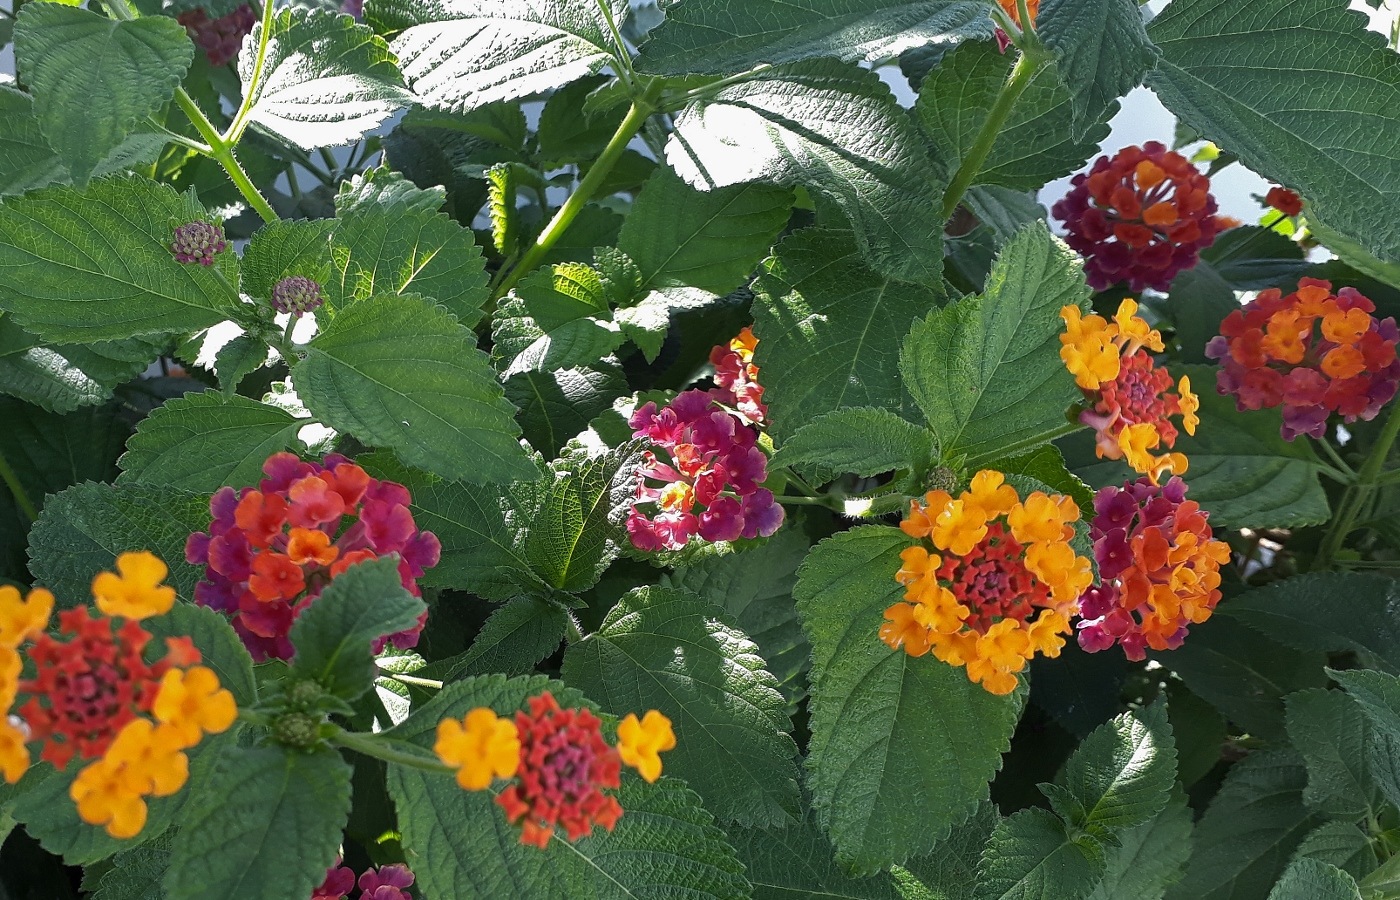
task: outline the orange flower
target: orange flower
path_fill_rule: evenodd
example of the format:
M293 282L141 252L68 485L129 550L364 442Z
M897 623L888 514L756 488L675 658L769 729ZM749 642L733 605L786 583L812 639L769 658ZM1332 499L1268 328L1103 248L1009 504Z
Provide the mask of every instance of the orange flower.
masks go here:
M1019 6L1016 0L997 0L1000 6L1018 27L1025 27L1020 19ZM1034 27L1038 12L1040 0L1027 0L1027 6L1031 21L1031 27Z
M166 564L148 551L121 553L116 560L116 568L120 574L101 572L93 580L91 588L97 606L103 614L137 620L167 613L173 607L176 597L175 589L161 584L169 573Z
M0 776L9 784L17 783L30 766L31 760L26 744L28 736L18 723L18 719L11 719L0 709Z
M339 555L339 548L332 545L330 536L321 530L294 527L290 530L287 549L287 556L297 566L312 564L329 567Z
M191 747L199 743L205 733L217 734L226 731L237 718L237 705L230 691L222 688L215 671L203 666L195 666L187 670L171 669L165 673L152 708L155 718L181 740L183 747Z
M673 749L676 745L676 740L670 719L655 709L648 711L640 721L634 713L630 713L619 723L617 751L623 763L636 769L644 780L650 783L656 781L662 773L662 762L658 753Z
M516 724L510 720L498 717L492 709L479 707L471 710L462 720L446 719L439 722L434 752L444 763L457 769L457 782L465 790L484 790L496 778L509 778L515 775L520 763L520 742Z

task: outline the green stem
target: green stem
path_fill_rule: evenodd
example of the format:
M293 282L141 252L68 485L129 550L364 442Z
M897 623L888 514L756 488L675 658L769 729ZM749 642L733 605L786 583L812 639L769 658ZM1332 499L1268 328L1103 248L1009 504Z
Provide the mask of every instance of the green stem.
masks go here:
M410 752L398 749L390 744L384 739L372 734L352 732L341 729L336 731L329 739L332 744L387 762L429 772L453 775L456 770L426 755L426 751L418 752Z
M1324 569L1342 547L1346 538L1354 528L1357 517L1365 505L1371 493L1380 482L1386 462L1400 432L1400 403L1395 403L1392 407L1381 433L1358 473L1356 483L1347 488L1343 496L1338 515L1334 518L1312 567L1316 571Z
M980 172L1015 105L1043 64L1046 57L1040 52L1022 52L989 113L974 143L962 160L943 198L943 217L945 221L952 217L966 192Z
M1025 451L1033 449L1079 430L1084 427L1081 423L1068 421L1046 432L1002 446L993 451L969 458L965 463L968 470L976 470L991 462L1009 458Z
M773 499L778 502L785 505L802 505L826 507L835 509L839 507L833 505L833 498L817 496L816 497L783 495L777 495Z
M584 638L578 622L575 618L572 613L565 610L566 640L568 644L574 644L579 642Z
M253 99L257 96L264 73L266 56L274 18L274 3L270 0L263 0L261 22L255 54L255 63L252 76L240 104L227 130L220 138L220 143L231 148L237 145L250 120L250 115Z
M617 26L608 0L595 0L596 4L602 13L610 29L617 53L616 58L619 65L618 73L623 83L631 87L634 74L632 67L630 53L622 36Z
M437 690L441 690L444 686L442 681L417 677L405 674L399 674L395 673L388 676L392 679L408 685Z
M518 263L496 289L493 299L498 299L508 293L523 276L534 269L570 226L583 208L594 195L620 158L628 145L653 111L649 102L640 99L633 101L628 113L602 153L594 163L573 193L560 208Z
M1354 482L1357 472L1344 460L1336 449L1326 438L1316 441L1316 442L1335 465L1337 470L1349 477L1348 483Z
M38 511L26 492L13 469L4 455L0 452L0 478L5 484L13 496L20 511L31 523L37 519Z

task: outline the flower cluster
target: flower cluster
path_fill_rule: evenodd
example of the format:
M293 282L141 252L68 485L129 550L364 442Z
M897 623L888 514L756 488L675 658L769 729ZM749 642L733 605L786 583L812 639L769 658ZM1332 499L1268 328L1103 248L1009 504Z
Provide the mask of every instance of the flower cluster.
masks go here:
M353 889L359 888L359 900L412 900L407 889L414 884L415 876L405 864L393 864L368 868L356 879L353 869L342 865L338 858L335 865L327 871L325 881L313 891L310 900L346 900Z
M153 664L144 661L151 635L138 624L139 620L168 612L176 599L173 589L162 585L168 568L151 553L123 553L117 560L118 573L100 572L91 585L98 612L82 606L59 613L59 636L45 634L55 600L49 592L37 588L23 601L14 588L0 588L0 715L0 767L7 781L16 782L29 765L28 743L42 744L41 757L63 770L75 756L92 761L79 771L69 789L80 817L89 824L104 826L113 837L130 838L141 832L147 817L146 797L165 797L181 789L189 775L186 751L209 734L229 729L238 714L235 702L212 669L199 665L200 653L187 638L167 638L165 654ZM35 677L18 680L22 662L19 648L24 644ZM20 694L28 695L13 721L7 712Z
M1333 295L1330 282L1303 277L1296 291L1285 296L1276 288L1263 291L1241 309L1232 311L1222 324L1220 333L1207 345L1206 356L1222 363L1216 379L1220 394L1233 394L1240 411L1283 406L1282 436L1289 441L1304 433L1320 439L1325 435L1328 415L1337 412L1348 422L1371 419L1395 396L1400 377L1396 348L1400 333L1394 318L1374 319L1375 304L1355 289L1346 286Z
M236 58L245 36L250 33L257 22L257 16L248 4L243 4L229 14L212 20L203 8L194 8L180 13L176 18L177 23L184 26L197 47L204 52L210 66L224 66Z
M905 601L888 607L878 636L891 647L919 657L931 649L942 662L966 667L969 678L996 694L1009 694L1018 685L1017 675L1036 652L1054 657L1063 645L1078 598L1093 580L1089 560L1076 555L1069 543L1080 511L1070 498L1036 491L1023 500L998 471L982 470L973 477L969 490L954 498L944 491L929 491L923 503L915 501L900 528L922 542L905 550L896 580L906 586Z
M173 232L173 238L170 248L177 261L184 264L195 263L207 267L212 265L216 256L229 247L222 228L219 224L200 221L194 221L176 227Z
M1020 21L1019 5L1017 0L998 0L998 4L1018 27L1024 28L1026 26ZM1033 27L1038 14L1038 8L1041 0L1027 0L1027 6L1031 21Z
M639 477L637 499L625 524L633 545L642 551L679 550L696 534L711 542L770 536L781 526L785 514L770 491L759 486L767 477L767 458L757 445L759 426L767 414L752 357L756 340L747 328L727 347L715 347L712 354L718 388L684 391L661 411L651 402L639 408L629 421L637 438L645 438L656 448L646 452ZM654 504L656 512L649 516L638 507L642 504Z
M1299 215L1302 211L1303 203L1299 195L1295 192L1281 186L1272 186L1266 194L1265 201L1267 205L1285 216L1291 217Z
M205 567L205 578L196 587L195 602L231 615L235 629L256 660L292 658L293 649L287 636L296 617L337 576L356 563L398 553L398 568L404 588L419 596L418 579L439 560L440 544L432 533L419 530L409 509L410 494L401 484L373 479L364 470L341 455L331 454L320 463L304 462L289 452L273 454L262 466L265 476L256 489L223 487L209 501L212 520L209 532L191 534L186 546L187 561ZM427 614L414 628L375 641L376 654L388 643L402 649L414 646Z
M1163 350L1161 335L1137 314L1137 303L1125 298L1111 323L1099 315L1083 316L1077 306L1067 305L1060 310L1067 329L1061 336L1061 357L1085 396L1085 406L1078 419L1096 432L1096 453L1099 458L1125 459L1135 471L1149 475L1154 482L1166 471L1182 474L1188 466L1185 456L1179 453L1151 454L1158 446L1174 447L1178 432L1170 417L1181 416L1184 429L1193 436L1198 425L1199 399L1193 394L1188 376L1175 383L1168 372L1155 364L1148 350Z
M1155 141L1139 146L1128 146L1111 159L1105 155L1096 160L1089 172L1075 176L1070 192L1053 206L1052 214L1066 225L1066 242L1084 257L1088 284L1098 291L1125 280L1135 292L1148 288L1167 290L1176 274L1196 265L1200 251L1210 246L1230 222L1216 215L1216 202L1209 192L1210 182L1186 158Z
M601 721L587 709L562 709L552 694L547 692L529 698L529 710L517 712L513 721L501 718L485 706L472 709L462 720L444 719L438 727L434 752L447 765L457 769L457 782L466 790L485 790L496 779L514 779L496 798L511 823L521 825L521 843L544 848L560 825L571 842L583 838L599 825L611 831L624 811L611 791L620 787L621 764L632 766L650 783L662 774L659 753L673 748L676 741L669 718L652 709L640 720L631 713L619 724L617 748L610 746L602 735Z
M295 318L320 308L324 301L321 286L314 280L301 276L290 276L281 280L272 288L270 303L278 312L291 314Z
M1118 644L1129 660L1143 661L1146 649L1167 650L1179 648L1191 624L1207 620L1221 597L1219 567L1230 560L1228 544L1214 539L1207 515L1196 502L1185 500L1186 484L1177 477L1158 487L1145 478L1118 487L1110 486L1097 492L1091 530L1101 583L1088 589L1080 598L1079 645L1094 653Z

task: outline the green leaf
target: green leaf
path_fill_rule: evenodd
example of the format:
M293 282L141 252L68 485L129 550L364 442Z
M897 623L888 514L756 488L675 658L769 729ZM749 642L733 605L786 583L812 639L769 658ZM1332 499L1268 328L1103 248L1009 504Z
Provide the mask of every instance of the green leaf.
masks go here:
M1090 521L1094 518L1093 492L1086 484L1066 468L1063 455L1055 445L1047 444L1027 453L994 462L990 467L1009 476L1020 476L1040 482L1054 492L1072 497L1080 508L1084 521Z
M995 804L988 800L979 805L975 813L960 825L954 826L947 838L938 842L930 854L910 859L904 863L905 870L918 880L920 887L931 890L938 900L973 900L977 887L978 869L983 852L995 829L1002 819ZM906 891L906 897L918 897Z
M1358 669L1339 671L1329 669L1328 674L1341 685L1357 702L1375 727L1393 740L1400 740L1400 677L1368 669Z
M336 12L287 9L275 16L258 77L256 53L240 53L238 69L245 93L251 97L248 120L306 150L353 143L381 125L409 101L393 56L382 38L369 27ZM250 46L259 46L261 23L250 36Z
M1107 850L1107 867L1104 877L1089 900L1160 900L1169 886L1182 877L1191 849L1192 814L1184 794L1178 793L1160 813L1151 820L1117 835L1121 845Z
M1364 878L1377 868L1378 862L1368 834L1354 822L1334 821L1320 826L1310 833L1301 843L1295 852L1294 859L1308 858L1322 861L1345 871L1358 879Z
M1217 900L1262 896L1275 882L1297 845L1321 820L1303 804L1302 795L1307 773L1299 757L1287 751L1256 752L1233 767L1191 837L1193 849L1185 877L1168 892L1167 900Z
M224 616L209 608L181 602L177 604L165 615L143 620L142 625L159 642L162 638L189 637L202 656L201 664L210 668L218 675L222 687L227 688L241 707L251 707L256 703L258 692L251 659L240 638Z
M1380 575L1357 573L1314 573L1284 579L1266 587L1250 591L1231 601L1230 613L1280 642L1304 650L1360 653L1367 664L1400 674L1400 624L1395 615L1397 599L1400 595L1394 580ZM1326 605L1319 605L1318 598L1326 598Z
M269 354L268 345L264 339L245 333L228 342L217 352L214 363L214 369L220 384L220 390L227 399L233 397L239 385L246 376L261 368L268 362Z
M111 397L111 385L100 376L105 373L85 371L63 354L79 358L97 355L91 352L83 354L84 347L75 345L59 349L44 347L39 340L21 329L7 316L0 315L0 392L39 406L50 412L68 413L82 406L100 404ZM129 378L146 365L134 363L123 367Z
M724 295L749 277L788 220L793 198L791 190L760 184L746 184L698 192L667 168L658 168L639 193L618 238L618 247L632 258L641 270L643 284L649 287L689 286Z
M845 407L881 407L901 413L903 391L895 350L916 317L938 304L940 291L892 282L869 269L846 232L807 229L785 239L755 284L754 330L759 339L754 361L760 366L772 417L771 431L779 443L818 415Z
M206 779L190 780L189 796L164 883L167 900L227 900L255 896L269 900L304 900L323 879L336 857L351 801L351 768L337 752L328 749L306 752L266 746L246 747L224 755Z
M488 207L493 244L498 255L507 259L515 252L520 238L518 222L516 172L518 167L510 163L502 163L491 167L485 172L488 191Z
M1031 808L1023 810L1000 822L991 837L979 867L975 900L1080 900L1094 891L1105 871L1103 852L1096 844L1082 845L1072 840L1063 823L1052 813L1043 809Z
M543 372L590 365L612 353L625 339L618 326L610 320L610 310L603 282L596 269L579 263L562 263L532 273L499 305L499 314L492 320L496 355L508 363L501 374L506 378L525 372Z
M950 44L967 36L989 36L991 28L985 4L963 0L797 0L791 3L768 0L719 0L707 3L686 2L668 9L665 21L651 34L637 62L646 71L667 74L702 72L724 74L745 71L763 63L777 64L817 57L834 57L853 62L883 60L913 48L931 44Z
M0 207L0 306L31 334L59 344L117 340L140 335L186 334L241 315L243 305L228 287L218 266L182 265L175 260L169 248L174 226L209 216L188 197L179 195L170 187L135 176L95 180L84 192L57 186L6 200Z
M614 363L602 362L593 365L542 373L528 372L511 377L505 384L505 396L521 410L517 417L527 441L542 454L549 457L557 455L566 443L585 431L594 418L612 408L613 401L631 392L622 369Z
M825 540L815 548L801 568L795 598L813 651L809 785L823 824L842 860L859 871L869 871L929 850L988 796L988 783L1000 765L1023 704L1024 690L1002 698L969 681L964 670L929 657L914 659L881 643L877 633L887 607L902 598L903 588L893 579L910 539L896 528L868 525Z
M356 303L336 316L308 348L307 356L293 368L292 376L302 401L323 422L368 444L392 448L404 461L450 478L484 483L533 478L535 471L518 442L519 427L484 354L476 349L474 335L444 309L414 295L382 295Z
M171 19L158 16L122 21L58 3L37 3L21 10L17 18L15 55L21 79L35 94L34 108L46 140L81 186L104 159L150 116L172 99L193 58L194 49L183 27Z
M669 164L689 183L706 191L754 181L803 187L840 207L852 224L860 249L876 272L910 282L937 284L942 271L941 225L929 211L931 201L942 193L942 185L936 183L917 128L876 74L835 60L814 59L769 68L694 101L679 114L665 152Z
M279 220L266 224L253 234L240 263L241 291L260 300L269 299L276 284L284 278L301 275L329 288L331 279L330 237L337 224L333 219L315 220Z
M1357 820L1371 813L1373 788L1366 753L1370 740L1370 726L1359 706L1341 692L1310 688L1286 697L1286 725L1290 741L1303 757L1308 771L1308 782L1303 798L1309 806L1331 817Z
M731 826L726 830L745 867L747 876L754 889L753 900L798 900L802 898L821 898L825 900L897 900L901 897L890 874L881 872L865 878L856 877L843 869L834 859L834 849L818 827L814 816L809 814L801 822L776 829Z
M348 701L353 701L371 687L376 671L371 645L376 639L413 628L426 610L425 603L402 587L397 558L391 556L355 564L334 579L310 605L298 615L288 636L296 649L292 669L316 680L329 692Z
M669 577L669 583L702 597L727 613L740 631L754 641L788 702L788 713L793 713L807 693L806 673L808 668L810 649L801 627L792 593L796 584L798 568L810 549L810 543L800 529L786 528L758 546L744 551L701 559L678 569Z
M30 569L36 581L53 591L61 608L87 604L92 578L100 571L113 569L117 555L128 551L149 550L163 560L171 570L167 581L185 601L193 602L195 585L202 576L202 571L184 561L184 546L191 532L207 530L210 519L207 496L144 485L115 485L87 482L70 487L48 499L30 534Z
M0 398L0 454L9 464L25 491L36 505L43 505L47 495L55 494L69 486L87 480L107 480L115 476L114 460L129 432L121 409L115 405L86 409L64 415L56 415L11 398ZM7 487L1 494L8 500L9 492Z
M32 97L11 87L0 85L0 116L6 123L5 133L0 136L0 196L20 193L65 179L68 172L44 137L39 119L34 110L34 102ZM12 24L10 20L2 20L7 24Z
M1228 0L1190 0L1174 3L1153 22L1149 32L1164 56L1148 81L1167 107L1205 138L1231 150L1251 170L1302 193L1318 217L1380 259L1394 259L1400 251L1400 104L1400 62L1381 36L1366 30L1366 19L1336 0L1259 0L1242 9ZM1278 90L1299 71L1308 71L1306 91Z
M146 484L208 494L226 485L237 488L252 485L262 478L261 466L272 453L300 448L297 433L308 421L295 418L284 410L241 396L225 396L212 390L170 399L139 424L120 461L123 471L118 484Z
M170 850L167 841L156 841L145 845L120 852L112 859L112 867L102 874L91 896L92 900L160 900L164 895L160 884L169 865Z
M603 455L590 457L574 451L549 464L550 478L537 484L539 503L534 513L526 521L523 551L535 575L558 590L577 593L592 587L617 555L624 536L622 524L628 508L635 501L639 453L635 447L625 447Z
M975 180L979 184L1033 190L1077 170L1092 156L1108 133L1107 124L1091 128L1082 139L1076 139L1070 125L1070 94L1053 63L1041 69L1030 82L1008 118ZM950 52L923 82L915 108L935 150L929 155L943 179L950 179L973 145L1009 74L1016 55L999 53L993 42L967 42Z
M335 197L335 207L338 218L350 218L352 213L379 212L435 212L442 208L447 198L447 189L439 185L426 188L420 187L403 174L383 166L368 169L341 183ZM518 127L524 129L523 113L513 110L520 117ZM508 119L510 110L500 110ZM515 126L499 125L503 128Z
M600 155L625 117L626 105L621 101L605 109L595 109L590 97L605 87L626 87L605 74L579 79L554 91L541 110L537 130L538 151L542 167L549 169L571 164L590 163Z
M646 586L628 593L609 613L600 629L566 650L561 676L615 715L656 708L673 720L678 746L665 758L667 772L686 780L718 818L766 827L797 819L799 802L794 761L796 750L784 702L753 643L716 613L711 604L685 591Z
M1026 228L1001 251L988 278L985 294L955 301L918 322L905 340L900 358L900 371L910 392L926 415L945 459L960 453L975 457L995 452L1002 447L1035 438L1065 421L1066 411L1079 392L1059 356L1062 306L1075 305L1087 309L1088 291L1078 258L1040 223Z
M721 301L716 296L700 289L685 287L672 287L651 291L635 305L614 310L614 318L626 336L636 344L648 362L655 362L663 347L673 316L678 313L702 310Z
M564 640L568 624L568 613L558 605L525 596L511 601L491 614L467 651L452 666L446 681L468 676L501 673L508 675L523 675L529 673L539 661L551 655Z
M1036 32L1056 57L1064 83L1069 89L1074 134L1081 137L1108 118L1117 100L1142 83L1144 77L1156 67L1160 53L1147 34L1139 7L1135 0L1044 0L1035 18Z
M933 455L933 437L928 431L883 408L856 407L838 410L818 416L800 428L780 446L772 461L773 466L819 466L839 472L851 472L864 477L874 476L894 469L919 470L928 465Z
M489 792L464 792L450 776L390 764L388 786L399 813L403 842L424 895L462 900L496 900L505 896L522 900L588 900L680 896L702 900L738 900L751 894L742 866L695 795L680 782L665 776L652 786L626 773L618 797L625 811L612 833L600 830L574 843L555 837L544 850L520 845L517 828L510 826ZM461 718L471 709L483 705L506 715L526 707L527 699L548 689L565 708L588 705L577 692L542 676L507 680L499 675L469 679L451 684L389 734L427 749L433 742L438 721L448 717Z
M1069 759L1056 782L1071 808L1065 810L1055 794L1050 795L1051 806L1073 826L1101 838L1147 823L1165 808L1176 780L1176 749L1164 702L1158 702L1145 709L1126 712L1092 732Z
M410 87L424 105L434 109L466 112L493 102L514 100L553 89L598 71L610 61L613 47L607 23L598 4L551 0L521 4L511 0L461 0L445 7L430 0L409 0L403 4L406 29L392 43Z
M1361 900L1360 890L1352 876L1338 868L1322 861L1303 857L1292 862L1268 896L1268 900Z
M1321 462L1307 441L1286 441L1279 435L1280 415L1279 410L1238 411L1232 397L1218 395L1215 386L1215 367L1185 366L1172 370L1176 376L1187 375L1199 397L1201 422L1195 437L1181 433L1174 448L1189 457L1190 497L1211 514L1212 525L1217 528L1291 527L1325 522L1330 515L1326 495L1317 479Z

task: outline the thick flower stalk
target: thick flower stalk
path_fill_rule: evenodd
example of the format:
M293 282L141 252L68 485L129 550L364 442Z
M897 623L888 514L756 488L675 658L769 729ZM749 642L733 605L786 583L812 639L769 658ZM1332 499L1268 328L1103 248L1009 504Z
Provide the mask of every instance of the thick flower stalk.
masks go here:
M1084 257L1088 284L1097 291L1125 281L1134 292L1147 288L1166 291L1177 274L1196 265L1200 251L1211 246L1230 221L1216 215L1217 203L1209 191L1210 183L1186 158L1155 141L1127 147L1113 157L1101 156L1088 171L1074 177L1070 192L1053 206L1052 214L1066 225L1066 242Z
M236 58L241 48L244 37L251 32L257 21L257 16L248 4L243 4L227 15L211 19L203 8L190 9L178 14L175 21L184 26L197 47L204 53L210 65L217 67L226 65Z
M467 790L484 790L501 778L512 782L495 798L511 823L521 826L520 843L544 848L560 826L571 843L591 833L597 825L611 831L624 811L612 792L619 788L622 764L635 767L646 781L654 781L662 773L659 753L676 746L669 718L652 709L640 720L631 713L619 726L617 747L609 746L601 731L602 722L587 709L562 709L552 694L547 692L529 698L528 711L517 711L513 722L484 707L474 708L462 720L446 719L439 723L434 751L442 762L456 769L458 784Z
M636 437L648 440L654 447L646 452L639 476L637 498L625 525L634 546L642 551L680 550L696 535L709 543L772 535L781 525L785 514L770 491L760 486L767 478L767 458L757 444L766 413L757 367L751 361L756 340L747 328L727 347L715 347L710 357L716 368L716 389L685 391L660 411L653 402L640 407L629 421Z
M1207 515L1196 502L1185 499L1187 488L1181 478L1174 478L1159 487L1145 478L1097 491L1091 532L1101 583L1086 590L1080 599L1079 643L1086 651L1095 652L1119 645L1129 660L1142 661L1148 648L1160 651L1179 648L1190 626L1208 620L1221 597L1219 568L1231 558L1227 543L1214 539Z
M210 498L212 521L209 532L191 534L185 550L188 562L205 567L205 578L196 586L195 601L230 615L235 628L256 660L289 659L294 654L288 635L296 616L337 576L356 563L396 553L402 585L414 595L422 594L416 581L439 560L441 546L434 534L418 529L409 508L411 496L403 485L371 478L361 467L334 453L319 463L306 462L285 451L271 456L262 467L266 476L255 489L223 487ZM387 643L403 650L416 645L427 613L414 628L378 639L373 649L378 654Z
M1056 657L1063 645L1080 595L1092 581L1090 561L1075 554L1069 543L1080 511L1070 498L1036 491L1023 500L998 471L984 470L974 476L969 490L955 498L943 491L930 491L922 503L914 500L901 528L920 543L902 552L903 565L894 578L906 587L905 601L888 607L878 636L888 645L917 657L931 650L944 663L966 667L968 677L996 695L1010 694L1018 684L1017 674L1036 653Z
M1336 412L1346 422L1373 419L1396 394L1400 371L1396 348L1400 333L1394 318L1375 319L1375 303L1350 286L1333 293L1330 281L1303 278L1296 291L1285 296L1278 288L1266 290L1239 310L1232 311L1206 349L1206 355L1222 364L1217 376L1217 391L1234 396L1239 411L1282 407L1282 436L1289 441L1304 433L1320 440L1326 434L1328 416Z
M151 636L138 621L170 611L175 591L161 584L168 570L162 562L147 552L121 554L115 572L100 573L91 584L96 608L78 607L59 613L58 636L46 633L54 602L51 593L37 588L22 601L15 588L0 588L0 728L0 770L8 783L17 781L30 764L29 745L37 745L41 758L64 770L74 757L91 761L80 770L69 788L81 819L104 828L115 838L130 838L141 832L147 817L146 797L166 797L182 788L189 774L186 752L207 734L225 732L237 717L236 703L212 669L200 665L200 653L187 638L167 638L165 653L153 663L144 662ZM24 656L28 658L34 677L19 679ZM27 698L13 716L9 712L19 696Z
M1173 448L1179 433L1171 418L1179 415L1186 433L1194 435L1198 424L1199 399L1193 394L1188 376L1175 383L1167 370L1157 366L1148 350L1163 350L1161 335L1136 314L1137 303L1125 298L1111 323L1099 315L1083 316L1077 306L1067 305L1060 312L1066 324L1060 355L1086 398L1078 419L1096 432L1096 453L1099 458L1124 459L1135 471L1148 475L1155 483L1164 472L1185 473L1188 460L1182 453L1151 453L1159 447Z

